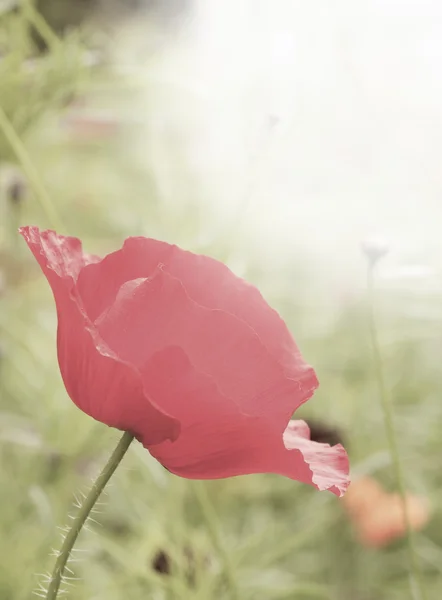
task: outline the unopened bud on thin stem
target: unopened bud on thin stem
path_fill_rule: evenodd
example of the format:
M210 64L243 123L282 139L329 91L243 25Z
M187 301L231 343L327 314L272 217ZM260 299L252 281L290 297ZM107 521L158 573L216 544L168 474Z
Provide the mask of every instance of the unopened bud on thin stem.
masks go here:
M382 258L387 254L389 250L389 246L387 241L383 238L377 235L375 236L371 236L365 239L362 243L362 250L368 259L369 263L373 266Z

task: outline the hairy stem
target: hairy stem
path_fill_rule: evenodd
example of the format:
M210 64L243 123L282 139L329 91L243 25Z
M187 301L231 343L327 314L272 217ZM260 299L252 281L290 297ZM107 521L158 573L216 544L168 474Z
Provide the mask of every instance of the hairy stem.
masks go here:
M125 432L121 438L117 446L100 474L94 482L90 491L79 509L65 538L61 549L57 558L46 595L46 600L56 600L63 577L67 562L80 532L88 518L94 506L106 485L120 463L134 438L132 434Z

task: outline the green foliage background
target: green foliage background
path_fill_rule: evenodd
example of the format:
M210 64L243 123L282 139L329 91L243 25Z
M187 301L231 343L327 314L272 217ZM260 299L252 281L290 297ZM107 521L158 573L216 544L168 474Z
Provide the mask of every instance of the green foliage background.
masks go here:
M175 176L182 179L182 195L173 206L164 205L152 171L138 159L131 143L134 131L128 126L105 138L79 139L65 121L73 101L86 97L89 108L109 104L123 113L131 108L132 86L105 62L94 66L87 58L89 39L84 27L60 39L26 3L22 10L5 10L0 15L0 107L20 138L17 143L0 129L1 195L0 312L0 600L27 600L54 562L50 549L60 547L60 526L67 525L75 494L84 491L118 440L118 433L92 421L75 408L66 394L58 371L55 348L56 317L50 291L16 232L18 224L31 223L51 227L35 185L35 171L64 224L63 231L82 238L88 251L100 253L116 248L127 235L146 234L177 242L191 249L202 250L196 239L212 218L192 198L197 196L177 149ZM134 445L109 487L90 530L81 535L69 596L78 600L221 599L230 597L223 570L196 499L197 487L204 487L216 513L220 535L233 563L242 599L402 600L409 597L408 562L403 541L383 550L365 550L358 543L337 498L272 475L193 484L170 475L139 446ZM286 319L308 360L316 367L322 385L300 416L337 424L346 439L355 474L374 473L390 490L395 487L373 375L364 302L360 299L344 304L331 327L317 332L313 324L321 318L306 291L315 275L294 265L277 272L257 263L246 247L238 251L250 278ZM440 598L442 558L441 468L442 436L440 298L434 294L417 297L412 293L387 291L382 294L380 328L407 488L430 498L434 511L430 526L417 536L416 544L428 599ZM24 149L34 171L17 203L11 200L11 184L31 173L16 152ZM206 243L203 251L222 259L230 255L229 239ZM169 555L171 575L161 575L152 568L159 551ZM47 41L48 50L40 54L35 44L35 27Z

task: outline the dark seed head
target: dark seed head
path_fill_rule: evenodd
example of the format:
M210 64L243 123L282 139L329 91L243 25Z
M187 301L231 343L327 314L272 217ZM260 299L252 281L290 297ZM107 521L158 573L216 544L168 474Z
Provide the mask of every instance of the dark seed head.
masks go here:
M26 185L24 180L18 178L12 181L8 187L7 194L8 192L8 197L11 203L16 205L20 204L25 196L26 192Z
M307 421L310 431L310 440L321 443L326 443L332 445L340 444L344 444L343 437L340 431L334 427L325 424L320 422L314 421Z
M155 571L163 575L170 575L171 569L171 561L169 556L165 552L161 550L155 556L152 562L152 566Z
M23 173L15 166L6 166L4 169L4 191L6 199L11 203L11 205L17 206L22 203L26 196L28 187L26 179Z

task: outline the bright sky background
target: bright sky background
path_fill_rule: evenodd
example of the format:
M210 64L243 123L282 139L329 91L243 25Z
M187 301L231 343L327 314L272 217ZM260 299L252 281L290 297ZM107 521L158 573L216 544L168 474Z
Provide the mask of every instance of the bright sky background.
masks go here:
M244 229L257 243L257 248L276 253L298 251L299 244L318 255L325 264L346 265L359 260L359 242L374 229L391 239L399 255L415 262L442 262L442 3L438 0L335 0L196 0L197 8L183 36L177 39L160 69L160 77L168 83L159 103L158 121L177 131L188 148L189 165L204 192L203 196L228 223L240 205Z

